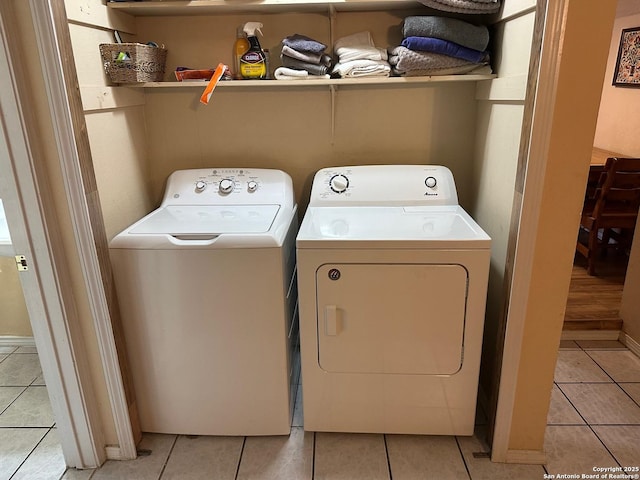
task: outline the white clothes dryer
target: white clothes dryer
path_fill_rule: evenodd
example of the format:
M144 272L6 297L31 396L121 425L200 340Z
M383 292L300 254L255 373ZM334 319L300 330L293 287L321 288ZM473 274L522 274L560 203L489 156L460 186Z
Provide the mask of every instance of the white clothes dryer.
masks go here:
M169 177L161 206L119 234L110 242L110 251L128 355L142 430L146 432L213 435L289 435L297 381L292 359L298 344L297 295L295 276L295 237L298 225L291 178L280 170L214 168L176 171Z
M453 435L473 434L490 255L490 238L458 204L456 188L451 172L445 167L428 165L328 167L317 172L312 185L310 203L297 236L297 249L304 428L311 431L358 432Z

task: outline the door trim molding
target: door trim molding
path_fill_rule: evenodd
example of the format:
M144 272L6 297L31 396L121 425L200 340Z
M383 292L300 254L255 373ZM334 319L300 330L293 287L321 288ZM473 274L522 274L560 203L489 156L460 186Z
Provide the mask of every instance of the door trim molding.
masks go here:
M115 342L111 319L91 224L80 166L79 154L74 134L73 115L67 94L67 83L62 66L63 59L72 58L73 52L60 52L60 44L52 1L30 0L33 24L35 29L47 96L49 101L56 142L60 155L62 172L64 177L66 193L74 228L77 248L86 286L98 341L98 345L118 441L118 447L110 446L108 450L109 458L126 459L136 459L136 448L122 374Z
M527 159L535 158L537 161L526 161L526 172L518 173L524 176L524 185L518 222L517 244L513 261L514 266L511 281L511 289L508 301L508 320L505 333L504 347L493 436L491 460L495 462L508 462L519 456L509 447L520 361L529 292L530 275L535 247L535 234L540 213L545 171L553 123L542 119L552 118L558 83L558 75L561 59L560 50L563 39L567 0L548 1L545 16L543 41L537 78L538 79Z
M16 249L27 257L30 269L19 274L42 368L59 434L59 438L66 464L77 468L90 468L100 466L105 460L103 436L87 366L88 362L81 337L73 295L69 284L64 252L57 225L53 204L50 200L50 190L42 172L42 162L38 162L38 144L30 140L36 121L30 107L31 99L20 90L27 73L22 63L20 38L16 28L16 12L11 2L0 2L0 85L0 167L4 173L0 178L6 199L6 214L11 228L12 242Z

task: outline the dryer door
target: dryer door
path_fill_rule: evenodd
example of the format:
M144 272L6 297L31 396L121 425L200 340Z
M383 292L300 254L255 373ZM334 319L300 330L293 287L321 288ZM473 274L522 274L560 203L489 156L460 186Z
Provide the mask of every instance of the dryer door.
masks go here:
M459 264L324 264L316 271L319 366L327 372L393 374L453 375L462 367L468 271Z

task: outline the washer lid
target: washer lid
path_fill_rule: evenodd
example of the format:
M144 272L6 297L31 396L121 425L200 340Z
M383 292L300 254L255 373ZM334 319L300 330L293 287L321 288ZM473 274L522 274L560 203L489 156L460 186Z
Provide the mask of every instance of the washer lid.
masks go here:
M177 235L265 233L269 231L279 210L280 205L231 205L227 206L207 205L185 205L183 206L168 206L158 209L130 228L129 234L162 234Z
M420 207L368 207L309 207L302 222L297 239L297 248L444 248L490 248L490 238L472 218L460 206Z

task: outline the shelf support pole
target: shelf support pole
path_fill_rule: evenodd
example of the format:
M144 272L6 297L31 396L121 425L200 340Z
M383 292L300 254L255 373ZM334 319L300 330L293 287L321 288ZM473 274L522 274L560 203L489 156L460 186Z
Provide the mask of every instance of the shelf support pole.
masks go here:
M334 145L335 129L335 107L337 91L337 85L329 85L330 89L331 97L331 144Z
M328 9L330 36L330 48L333 54L333 46L335 42L335 31L336 11L335 6L329 4Z

